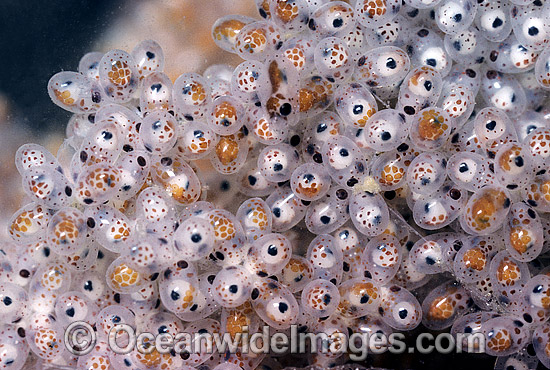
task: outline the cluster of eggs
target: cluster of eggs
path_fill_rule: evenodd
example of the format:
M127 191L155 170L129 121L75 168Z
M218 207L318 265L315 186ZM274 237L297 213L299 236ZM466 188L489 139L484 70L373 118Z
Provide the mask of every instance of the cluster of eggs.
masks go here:
M60 72L50 79L47 89L54 103L74 114L67 125L67 138L56 157L38 144L23 145L15 156L28 202L11 218L0 270L0 367L19 370L33 356L48 364L86 369L231 369L280 368L275 357L262 353L148 352L114 353L107 344L110 328L121 322L150 333L255 333L268 324L273 333L287 333L292 324L312 333L329 333L329 342L351 332L388 334L415 329L421 322L427 329L485 335L487 353L502 358L496 366L550 365L550 270L542 260L550 249L550 111L546 91L550 86L550 4L520 0L357 0L348 2L321 0L256 0L261 20L235 15L224 16L213 25L212 34L217 46L246 60L234 68L218 63L201 74L185 73L172 82L165 73L162 47L150 39L139 44L129 53L122 50L85 54L75 72ZM88 355L76 356L65 348L63 331L74 321L85 321L94 327L99 341ZM347 352L311 354L310 363L326 367L345 362Z

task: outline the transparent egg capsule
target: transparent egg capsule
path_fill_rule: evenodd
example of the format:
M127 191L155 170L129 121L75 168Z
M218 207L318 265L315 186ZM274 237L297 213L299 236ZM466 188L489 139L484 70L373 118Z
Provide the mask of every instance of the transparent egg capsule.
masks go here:
M411 262L418 271L427 274L437 274L451 269L452 258L449 258L449 248L442 240L453 238L445 238L447 233L439 233L437 234L429 235L417 241L410 250L409 258Z
M451 334L458 339L461 338L461 342L457 343L457 344L462 351L470 353L475 353L480 350L480 341L475 339L475 335L479 336L482 332L482 324L491 318L496 317L495 313L480 311L482 312L468 313L456 319L451 328Z
M304 144L302 153L306 155L305 158L310 158L317 163L322 163L323 160L322 155L322 148L324 143L331 138L335 136L338 136L343 133L344 126L339 116L331 112L325 112L316 117L316 119L309 122L303 137Z
M365 242L364 237L350 224L346 224L333 232L335 243L340 247L345 258L348 253L353 253L358 247L362 246Z
M425 104L434 105L438 100L442 90L443 82L440 73L431 67L425 66L418 67L410 71L405 78L399 92L398 110L402 111L406 116L414 116L416 112L422 110Z
M215 243L214 230L211 224L206 220L197 216L191 216L182 222L174 233L174 249L178 256L188 261L197 261L209 254L213 248Z
M344 282L338 287L340 295L340 303L337 309L339 314L346 318L358 318L367 315L372 315L378 312L378 309L381 302L381 293L377 284L370 279L358 277L350 279Z
M289 33L298 33L307 28L310 14L310 8L307 0L269 0L270 7L269 8L271 16L271 20L278 26L282 28Z
M19 243L28 243L36 241L44 235L46 231L46 225L49 223L52 216L52 212L42 205L35 203L30 203L17 210L11 218L8 224L8 233L13 240Z
M299 77L298 72L292 61L281 55L274 56L266 61L264 74L269 78L269 83L265 86L271 86L270 94L260 97L262 105L265 106L267 112L270 118L280 122L291 126L296 124L298 120L299 102Z
M306 257L313 267L313 275L315 279L319 278L321 279L330 280L333 284L337 285L340 281L342 277L342 271L343 255L340 249L335 245L333 236L326 234L321 234L311 241L307 250Z
M513 31L519 42L527 48L534 51L539 51L545 48L548 44L550 33L548 30L548 5L540 1L536 1L525 5L510 5L510 19Z
M389 191L397 189L403 186L403 182L405 179L405 174L407 170L407 162L409 165L412 159L402 156L398 151L392 151L383 154L374 160L371 170L371 175L383 191Z
M267 94L265 85L264 84L266 77L263 75L265 71L265 67L263 63L255 60L247 60L237 66L232 73L231 80L231 95L244 102L255 102L259 101L260 97Z
M445 50L444 41L442 37L438 35L435 31L427 28L417 28L412 30L408 40L404 47L408 54L412 65L415 66L428 66L439 72L442 77L446 76L450 71L452 64L452 60Z
M535 210L525 203L514 203L510 208L510 213L507 221L505 225L505 232L506 248L514 259L523 262L528 262L533 260L541 253L543 246L543 230L541 221Z
M129 101L138 87L139 77L135 61L131 55L122 50L111 50L102 57L99 67L99 81L107 99L120 103L125 103Z
M444 0L439 3L435 9L435 20L438 26L444 33L451 34L457 33L465 30L473 23L477 9L477 3L471 0Z
M172 89L173 85L169 77L164 72L150 72L142 81L142 88L140 96L140 111L144 114L157 110L166 111L173 111Z
M180 267L167 269L160 277L159 288L160 298L165 308L177 315L184 313L191 312L191 309L198 294L199 285L197 277L194 273L188 274L193 267L188 263L186 268L184 268L186 263L184 262L179 264L183 267Z
M441 0L406 0L404 5L407 5L412 8L416 10L417 14L419 9L427 9L435 7ZM416 17L417 15L413 16Z
M111 331L115 326L124 324L135 327L135 315L129 310L122 306L116 304L103 308L98 314L95 322L95 326L97 329L97 333L98 339L105 341L106 340L114 340L121 341L117 343L128 343L129 337L128 333L121 330L115 330Z
M154 72L160 72L164 70L165 60L164 53L160 45L155 40L143 40L135 46L131 53L131 55L136 63L137 70L140 80L142 80L150 74Z
M540 53L536 61L535 66L535 75L536 79L541 86L546 89L550 88L550 48L547 47Z
M289 240L282 235L273 233L274 234L267 234L254 241L248 250L245 263L245 267L251 272L261 277L265 277L269 275L279 274L288 263L290 260L292 252L292 246Z
M347 179L343 177L347 175L351 172L349 170L359 165L364 165L364 156L361 151L352 140L344 136L339 135L337 136L332 136L324 142L321 149L322 161L334 181L344 186ZM364 172L364 167L362 168L358 168L358 172ZM359 181L355 180L355 184Z
M308 24L309 29L315 32L315 34L321 37L329 37L331 36L342 37L353 28L355 24L353 7L343 1L332 1L319 6L310 16Z
M124 214L118 210L106 205L88 208L85 213L87 226L91 229L94 238L100 245L106 249L116 253L121 253L124 249L128 247L128 243L132 240L132 224L129 218Z
M129 266L128 257L126 256L122 256L113 261L108 268L106 274L107 278L106 280L109 288L118 293L129 294L138 292L144 285L146 283L144 275L135 269Z
M258 60L262 61L276 52L282 43L282 39L279 27L273 23L268 21L257 21L246 24L241 28L236 36L233 48L242 59L247 60Z
M68 291L71 283L71 273L65 265L60 262L52 261L38 268L34 275L28 292L29 296L39 293L50 292L58 295Z
M472 89L468 88L463 85L456 85L447 89L442 95L438 105L449 115L450 119L454 121L456 127L460 127L470 118L475 106L475 95Z
M201 194L202 189L200 180L192 167L179 156L165 156L151 165L151 174L155 183L163 188L166 193L174 201L181 205L191 204L198 200Z
M426 230L435 230L440 229L448 225L458 217L466 203L466 196L463 197L459 189L453 188L448 191L444 192L439 189L436 194L429 196L423 196L416 200L413 207L413 218L416 224Z
M201 366L210 366L212 368L221 361L221 356L216 349L211 347L203 338L206 336L214 337L213 336L222 334L222 330L219 322L212 319L206 319L194 322L186 325L183 330L184 333L190 333L205 334L205 336L198 335L194 335L188 340L181 341L176 351L181 353L174 358L182 358L183 365L176 367L185 370L189 370ZM234 369L233 364L229 364L227 369ZM225 358L231 356L228 351ZM227 363L222 364L222 369Z
M315 163L307 163L301 165L294 170L290 179L291 189L297 197L305 201L313 201L321 198L327 193L331 185L331 178L323 165Z
M17 323L23 318L28 315L28 297L26 291L18 285L5 281L0 284L0 305L3 315L2 322L8 324Z
M314 76L307 78L304 82L298 93L298 102L299 110L304 117L312 117L317 115L327 109L332 102L332 94L334 86L329 80L318 75L314 75Z
M550 156L550 149L548 146L550 143L550 128L542 127L534 130L526 137L523 143L524 147L529 148L531 158L534 163L536 167L537 175L544 175L547 171L547 167L548 159Z
M474 69L457 64L455 64L451 69L451 70L444 80L444 86L443 90L445 94L448 94L449 89L457 86L462 85L466 89L470 90L475 98L480 87L480 73Z
M237 133L242 126L244 121L244 112L241 103L235 98L231 96L221 96L214 100L209 110L208 124L211 129L218 134L223 135L229 135Z
M515 369L524 369L535 368L538 364L538 360L535 353L526 351L521 351L516 353L515 353L508 356L498 357L495 366L495 370L503 370L512 367Z
M243 28L247 25L254 22L256 19L240 15L229 15L217 19L212 28L212 37L217 46L226 51L234 53L237 51L236 47L237 37Z
M391 327L398 330L411 330L417 327L420 323L422 319L422 307L414 295L407 290L397 285L393 285L389 287L381 287L380 292L381 300L379 312L380 312L382 321Z
M58 359L65 351L64 345L59 338L63 338L63 330L58 324L53 323L50 325L37 328L26 333L25 337L25 341L28 345L27 349L25 345L16 347L24 351L30 349L32 353L42 360L51 361ZM13 337L18 336L14 332Z
M245 268L238 266L232 266L222 269L217 273L213 283L213 289L212 291L214 300L223 307L227 307L230 308L239 306L249 299L251 290L251 279L250 275Z
M469 240L458 252L455 257L453 265L453 270L459 280L465 283L473 283L488 276L491 259L492 259L495 253L491 248L491 244L488 243L486 239L478 237L477 238Z
M70 255L76 252L83 247L87 236L88 228L84 214L75 208L68 207L60 210L54 215L48 223L47 235L48 244L55 253L62 255Z
M541 212L550 212L550 176L547 174L538 176L529 184L522 191L523 197L527 199L527 203L538 211Z
M180 118L190 121L196 120L204 117L209 107L210 99L210 88L205 78L195 73L184 73L178 77L174 83L172 95L174 103L176 108L176 112Z
M224 241L238 241L239 243L243 243L245 239L245 235L242 226L235 216L226 210L216 209L209 212L205 213L203 217L210 221L211 225L213 226L216 240L218 244Z
M360 233L369 236L375 236L381 234L386 228L389 222L389 212L388 207L381 195L367 192L352 195L350 202L350 216L353 224Z
M163 111L153 111L144 118L140 127L139 136L144 147L149 153L161 154L165 153L175 145L177 138L177 129L178 125L175 117Z
M296 322L300 310L299 305L292 293L284 286L272 279L263 279L255 283L250 296L253 308L258 316L270 326L276 329L286 329Z
M257 196L266 196L272 194L276 187L276 184L268 181L260 172L257 166L257 161L252 161L243 168L239 175L240 180L239 183L240 187L239 188L240 192L248 196L254 197Z
M487 42L475 28L471 27L467 29L453 34L446 34L444 38L445 49L448 54L455 62L468 66L472 66L482 64L485 60L488 53L487 46Z
M492 233L502 226L508 213L511 202L508 194L506 190L497 186L490 185L481 189L472 195L468 201L465 211L461 215L460 222L464 230L470 234L479 235L487 235Z
M73 193L73 188L65 176L59 171L53 168L42 166L26 171L22 177L22 186L25 193L30 199L35 202L51 209L58 209L69 204Z
M444 109L435 107L429 107L417 112L409 128L409 133L412 143L416 148L427 151L433 151L443 146L449 137L451 132L455 127L455 122Z
M81 162L83 163L91 163L98 158L108 161L114 161L121 151L127 152L144 149L139 139L138 124L141 120L137 113L127 108L117 104L106 104L101 107L96 114L94 126L100 126L89 130L90 134L86 134L83 141L87 145L81 145L80 151L84 150L89 158Z
M458 283L451 281L447 281L434 289L427 295L422 304L422 322L425 327L434 330L440 330L450 327L455 321L458 316L467 310L472 303L467 291Z
M271 117L266 108L262 106L258 107L254 107L247 110L245 118L245 122L246 126L254 138L258 140L260 143L268 145L274 145L282 143L287 137L289 132L289 128L285 121L276 117Z
M314 317L320 318L329 316L336 311L340 301L340 296L338 288L328 280L318 279L309 282L302 291L301 298L301 308L308 314Z
M251 198L242 203L237 211L236 216L242 226L249 241L255 240L261 236L271 232L272 224L272 216L271 211L267 203L260 198Z
M511 120L508 117L504 111L492 107L488 107L481 110L475 117L474 122L476 137L479 139L480 143L488 149L497 149L503 142L510 141L515 141L516 137Z
M364 127L370 117L376 113L377 109L377 103L370 91L362 84L354 82L354 83L343 84L334 92L334 98L336 110L344 122L345 124L360 127Z
M80 74L82 73L64 71L56 74L48 81L48 93L51 99L55 104L64 109L73 113L85 113L94 112L99 109L99 105L105 97L97 81Z
M309 231L315 234L321 234L333 232L336 229L344 224L349 218L349 212L348 208L349 202L349 196L350 192L344 188L340 187L336 188L333 187L325 196L320 199L313 202L307 209L305 219L305 224Z
M140 151L123 152L116 163L116 169L118 170L121 180L121 185L116 196L116 200L126 200L135 196L145 183L149 174L149 165L148 156L145 151L139 150Z
M15 164L18 171L22 176L29 171L43 167L43 169L50 168L57 168L59 165L57 160L47 149L40 145L36 144L24 144L18 148L15 157Z
M482 74L480 93L488 105L502 110L512 117L516 117L520 115L525 111L526 105L526 97L524 89L514 77L506 74L503 74L494 70L488 70Z
M383 2L376 2L364 0L358 0L355 5L355 11L356 21L361 25L369 29L375 28L395 18L401 9L401 2L394 0Z
M509 300L515 300L515 297L519 297L526 283L530 277L529 269L526 263L518 262L513 258L508 251L500 251L491 261L489 275L494 290L498 292Z
M78 72L82 74L89 79L99 81L99 63L102 57L103 57L103 53L99 52L89 52L82 57L79 62L78 68Z
M500 42L507 38L512 29L512 25L509 12L510 5L506 1L492 0L484 2L478 4L478 9L475 18L475 22L482 36L483 37L492 42Z
M488 160L479 154L466 152L463 152L452 155L447 162L447 174L452 181L460 187L470 191L476 191L482 188L483 186L494 183L494 177L490 171L490 164Z
M117 168L107 163L100 163L84 168L77 179L75 191L77 200L85 205L99 205L110 199L116 194L117 194L121 186L121 180L120 173Z
M268 181L275 182L280 182L289 180L293 172L297 167L299 163L299 154L293 147L287 144L270 145L263 149L258 158L258 167L261 173Z
M548 320L550 316L550 279L548 275L542 275L537 275L528 280L521 292L523 297L520 297L520 312L515 312L522 315L523 321L529 324L538 325Z
M422 153L412 160L412 161L407 169L406 176L408 186L415 193L423 195L429 195L435 193L442 185L446 177L446 169L447 161L444 156L438 153Z
M538 360L546 367L550 366L550 326L547 322L547 324L543 325L537 327L533 333L533 344Z
M406 21L401 16L397 16L392 20L384 23L378 26L369 32L365 32L364 36L368 45L375 47L387 45L400 45L405 38L403 27Z
M410 60L407 54L401 49L395 46L384 46L371 49L360 56L357 62L357 68L355 72L356 79L360 79L368 86L378 87L383 86L389 86L393 84L402 81L410 70Z
M248 152L248 143L241 130L239 133L226 136L220 136L218 141L215 146L214 153L210 158L212 164L216 171L222 174L231 174L236 172L244 166Z
M525 185L533 178L534 170L530 155L526 149L516 143L505 143L499 149L494 160L494 173L498 181L508 189L513 190Z
M306 212L307 206L303 204L301 200L293 193L290 187L283 187L275 190L266 200L266 202L270 207L273 218L273 226L272 228L274 232L281 232L289 230L302 220Z
M292 293L296 293L302 290L313 278L313 268L310 262L304 257L297 255L292 255L290 259L279 275L279 281L287 287Z
M334 37L327 37L318 42L314 51L314 59L315 65L320 74L321 74L331 82L336 81L343 81L348 79L353 74L354 64L353 56L349 48L342 39Z
M5 369L9 369L18 370L24 368L29 352L29 347L24 338L19 335L21 331L13 325L5 324L5 323L0 326L0 337L2 340L2 346L0 349L2 352L2 356L0 360L0 366Z
M59 296L56 302L55 309L56 318L59 323L66 326L75 321L80 321L95 322L96 317L99 312L98 306L82 293L74 291L71 291Z
M482 328L486 341L486 352L493 356L505 356L516 352L528 343L528 333L522 323L512 316L502 316L494 318L488 320L482 324Z
M198 276L199 288L193 302L194 302L189 311L185 312L181 312L176 315L181 319L188 322L201 320L209 316L213 313L217 311L220 307L214 299L213 296L213 284L216 274L207 272Z
M503 73L518 73L527 71L533 69L539 53L525 47L516 39L515 35L511 35L507 38L498 44L491 44L487 50L487 65L491 68Z
M367 244L362 254L361 259L362 264L365 271L365 276L378 283L389 281L394 277L401 263L402 255L403 254L401 245L398 239L391 235L383 234L371 239Z

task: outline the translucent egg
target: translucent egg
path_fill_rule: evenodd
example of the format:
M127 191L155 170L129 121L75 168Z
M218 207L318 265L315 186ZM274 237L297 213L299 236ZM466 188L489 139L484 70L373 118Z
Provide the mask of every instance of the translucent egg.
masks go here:
M422 153L411 162L406 173L407 184L413 192L423 195L429 195L435 193L441 186L445 180L446 176L446 170L447 160L441 155L437 153Z
M342 39L334 37L327 37L320 41L315 48L314 55L314 59L315 65L320 74L321 74L330 81L342 81L348 79L353 73L354 66L353 63L353 58L348 46L344 43Z
M272 228L274 232L281 232L289 230L302 220L306 212L307 207L293 192L289 186L276 189L266 200L266 202L269 206L273 217L273 226Z
M492 1L483 2L478 5L478 10L475 17L475 22L481 32L481 36L487 39L488 41L497 42L503 41L510 33L512 28L509 12L509 4L504 1L494 0Z
M494 318L488 320L482 324L483 332L486 339L486 352L491 355L496 356L504 356L516 352L525 345L526 346L528 334L525 327L512 316L502 316Z
M393 285L389 287L383 287L380 289L381 297L380 311L382 321L393 328L399 330L411 330L415 328L421 323L422 317L422 307L414 295L407 290L396 285Z
M302 291L301 300L301 305L307 313L315 317L328 317L336 310L340 301L340 296L338 288L328 280L318 279L310 282L306 285Z
M178 77L174 83L172 95L178 116L187 121L193 121L204 117L209 106L210 100L210 89L205 78L195 73L184 73Z
M331 179L324 166L316 163L306 163L296 168L292 174L290 181L291 188L298 198L307 201L313 201L319 199L328 192L331 184Z
M410 70L410 60L407 54L401 49L395 46L381 46L383 47L374 48L361 55L357 62L357 68L355 72L356 78L360 77L363 82L368 86L378 87L381 86L389 86L393 84L402 81Z
M436 8L435 20L439 28L445 33L457 33L465 30L473 23L477 8L477 2L470 0L444 0L438 4Z
M260 172L268 181L275 182L280 182L289 180L293 172L299 164L299 154L293 147L287 144L279 144L266 147L260 154L258 158L258 167Z
M432 330L441 330L449 327L454 323L456 318L468 308L471 304L468 293L460 284L451 281L447 281L434 289L427 295L422 304L422 323L428 328Z
M140 111L146 114L155 110L171 111L173 112L172 90L173 86L172 82L166 74L162 72L150 72L142 81L142 91L140 97Z
M390 281L396 274L401 262L403 254L401 245L398 239L393 236L385 234L382 234L371 239L365 247L361 259L365 272L365 276L379 283Z
M251 278L248 272L242 267L236 266L232 266L224 269L217 273L213 283L213 297L220 306L230 308L239 306L249 299L251 291Z
M270 275L279 274L288 263L290 260L292 252L292 246L289 240L282 235L273 233L271 234L267 234L254 241L248 250L245 265L249 271L250 271L261 277L265 277Z
M235 53L237 52L236 45L238 35L245 26L255 21L255 19L249 17L238 15L227 15L229 16L222 17L216 20L212 27L212 37L217 46L226 51Z
M377 104L373 96L367 88L361 84L357 83L342 84L334 93L334 97L336 109L345 124L360 127L364 127L370 117L376 113L377 109Z
M361 25L370 29L381 25L395 18L399 12L401 5L399 1L375 2L364 0L358 0L355 5L355 11L357 22Z
M352 196L350 200L350 214L352 222L359 232L368 236L375 236L381 234L386 228L389 222L389 214L388 207L382 197L378 194L373 194L368 192L364 192Z
M318 35L322 37L328 37L332 36L341 37L352 29L355 23L354 20L354 12L352 6L343 1L332 1L319 6L310 16L308 24L309 29L313 31Z
M411 137L411 141L416 148L427 151L433 151L445 144L455 126L454 120L450 117L446 111L440 108L430 107L417 112L409 128L409 136Z
M174 249L180 258L190 261L196 261L209 255L214 246L215 241L214 234L214 230L211 224L206 220L197 216L191 216L182 222L176 230L174 234Z
M277 49L282 41L279 27L273 23L268 21L256 21L245 25L240 28L236 36L233 48L242 59L249 60L258 60L262 61L273 54Z
M164 53L160 45L155 40L144 40L137 44L132 51L131 54L136 63L137 71L141 81L150 74L154 72L160 72L164 70L165 60Z
M97 81L76 72L70 72L69 71L56 73L48 82L48 93L52 101L57 105L64 109L74 113L83 113L94 112L99 109L99 105L105 97Z
M410 34L406 46L404 47L408 54L412 65L417 66L428 66L439 72L441 76L446 76L450 71L452 63L452 59L446 52L443 38L434 31L427 28L417 28L410 31Z

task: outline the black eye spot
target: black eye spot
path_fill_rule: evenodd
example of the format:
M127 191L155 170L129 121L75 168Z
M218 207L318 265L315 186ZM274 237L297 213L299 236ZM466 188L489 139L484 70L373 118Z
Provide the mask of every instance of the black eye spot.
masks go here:
M267 250L268 254L272 256L276 256L278 252L278 248L274 245L270 245Z
M292 110L292 106L288 103L284 103L279 109L280 114L283 116L287 116L291 114Z
M466 69L465 72L467 76L471 78L475 78L476 76L476 72L474 70L470 69Z
M324 225L325 223L325 225L330 223L331 219L330 217L326 216L321 216L320 220Z
M528 34L531 36L536 36L539 32L538 28L537 28L533 26L528 29Z
M516 165L518 167L522 167L524 165L524 161L522 157L520 156L519 156L514 159L515 166Z
M230 285L228 289L230 293L235 294L238 292L238 286L234 284L232 285Z
M436 262L433 258L429 257L425 257L427 258L425 260L428 265L434 265Z
M281 209L277 207L274 207L272 211L274 216L278 218L279 217L281 216Z
M430 58L426 60L426 64L433 67L436 67L437 63L436 59Z
M492 25L493 28L497 28L501 26L502 26L503 22L500 18L496 17L493 22Z
M400 144L397 148L397 151L400 152L404 152L408 150L409 149L409 145L405 143Z
M146 161L144 157L143 156L139 156L137 159L137 163L142 167L146 165Z
M347 199L348 195L348 192L344 189L338 189L336 192L336 197L341 200L343 200Z
M455 14L453 17L453 20L458 23L459 22L461 22L462 18L462 14L458 13L459 14Z
M75 313L75 311L73 307L70 308L65 311L65 313L70 317L74 317Z
M347 186L351 187L355 186L358 182L358 180L354 178L349 179L346 183L347 185Z
M467 164L465 163L461 163L459 166L459 172L463 173L469 170L469 168Z
M94 228L96 224L94 218L90 217L87 220L87 226L90 228Z
M12 299L9 297L7 296L3 298L3 301L4 305L8 306L12 304Z
M453 43L453 47L458 51L462 50L461 49L461 45L460 41L454 41Z
M425 83L424 81L424 86L427 91L430 91L432 89L432 85L433 86L431 81L426 81Z
M248 177L248 181L251 186L254 186L255 185L257 181L256 177L249 175Z
M369 296L365 294L366 295L364 295L360 298L360 302L361 304L365 304L369 301L370 297Z
M290 145L296 147L298 145L299 145L301 140L299 135L293 135L290 140Z
M401 319L405 319L407 317L408 313L409 312L405 309L400 309L398 313L398 314Z
M258 298L259 296L259 290L256 288L255 287L252 291L251 295L251 299L254 300Z
M338 18L333 20L333 27L336 28L340 28L343 24L343 20L340 18Z
M275 163L273 166L273 170L276 172L278 172L282 170L283 168L282 164L278 163Z
M65 194L70 197L72 194L72 188L70 186L66 186L65 189Z
M178 293L174 290L173 290L170 295L172 300L175 301L176 301L180 298L180 294Z
M534 210L530 209L529 208L527 212L529 216L533 219L537 218L536 217L536 212Z
M456 189L451 189L449 193L451 199L456 200L460 199L461 195L461 194L460 190Z
M494 130L496 126L496 121L493 120L486 123L486 128L489 130Z
M344 148L342 150L341 148L339 152L340 156L344 157L347 157L349 154L348 150Z
M417 34L420 37L425 37L429 34L429 30L425 29L422 29L418 31Z
M90 280L86 282L85 282L84 286L84 290L91 291L93 290L93 284L91 280Z
M361 114L363 111L363 105L354 105L353 109L353 113L356 115Z
M24 269L22 269L19 273L20 276L24 278L28 278L30 276L30 272L28 270Z
M383 133L382 131L381 138L383 141L387 141L391 139L391 134L388 132L384 131Z
M395 69L397 65L395 60L392 58L388 58L388 59L386 63L386 67L390 69Z
M104 130L101 134L103 138L103 139L108 140L112 139L113 136L111 132L105 131Z
M405 106L404 108L404 112L408 115L414 115L415 113L415 109L411 106Z
M79 156L81 161L82 162L86 162L86 161L88 158L87 152L85 151L81 151Z
M288 309L289 308L287 304L283 302L280 302L278 306L278 308L281 313L285 313Z

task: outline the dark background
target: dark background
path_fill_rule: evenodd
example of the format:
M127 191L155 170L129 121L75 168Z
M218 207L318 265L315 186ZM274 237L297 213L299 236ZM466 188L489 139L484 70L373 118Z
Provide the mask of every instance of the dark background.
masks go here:
M63 70L77 71L79 59L93 47L94 43L117 17L124 13L129 4L123 0L0 0L0 92L8 98L12 114L19 124L27 125L34 135L53 128L62 132L71 114L53 105L47 93L47 82L52 75Z

